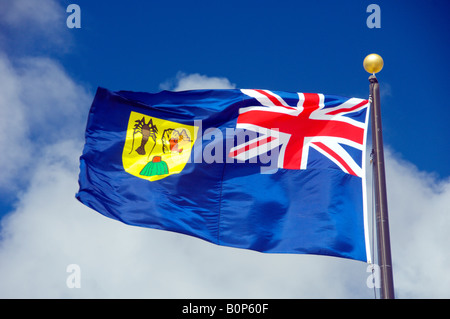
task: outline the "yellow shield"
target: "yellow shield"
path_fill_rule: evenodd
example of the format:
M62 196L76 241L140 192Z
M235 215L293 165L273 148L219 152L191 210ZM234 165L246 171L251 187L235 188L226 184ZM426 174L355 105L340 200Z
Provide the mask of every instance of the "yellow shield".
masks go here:
M192 148L197 136L198 127L186 125L149 116L135 112L131 112L128 123L127 130L126 139L122 155L122 160L125 171L137 177L151 181L155 181L166 177L173 174L177 174L181 172L190 158Z

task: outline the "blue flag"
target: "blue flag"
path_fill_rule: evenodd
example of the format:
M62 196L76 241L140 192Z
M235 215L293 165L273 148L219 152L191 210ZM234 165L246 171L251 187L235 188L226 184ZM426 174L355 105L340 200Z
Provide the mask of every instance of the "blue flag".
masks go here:
M86 143L80 160L79 191L76 196L82 203L104 215L127 224L171 231L197 237L215 244L272 253L317 254L369 261L365 184L365 153L369 104L367 100L311 93L296 93L262 90L200 90L176 92L142 93L125 91L113 92L99 87L91 107L86 130Z

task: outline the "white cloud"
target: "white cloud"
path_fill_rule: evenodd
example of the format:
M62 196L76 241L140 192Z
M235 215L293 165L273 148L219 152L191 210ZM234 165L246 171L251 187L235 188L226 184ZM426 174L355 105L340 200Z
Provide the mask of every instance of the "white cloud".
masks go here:
M450 179L444 180L439 180L432 174L419 171L416 167L389 151L387 151L387 187L389 204L389 215L391 226L391 236L395 282L399 291L399 297L408 298L420 297L427 298L450 298L450 279L446 274L450 259L448 251L448 244L450 240L450 234L448 230L450 226Z
M25 23L40 28L46 28L55 21L58 20L60 6L56 0L44 0L40 1L30 0L14 0L16 1L1 0L0 3L1 12L0 16L3 20L5 22L15 27L19 27Z
M231 83L227 78L219 77L211 77L203 75L197 73L191 74L186 74L182 72L178 72L175 78L167 81L161 84L160 88L164 90L182 91L184 90L207 89L232 89L236 87L235 84Z
M39 57L25 58L19 60L16 68L21 86L20 98L23 102L24 106L29 107L26 111L27 115L27 121L35 134L39 136L43 135L47 138L58 139L63 139L72 138L76 136L80 138L84 136L78 133L80 125L84 125L87 117L86 113L92 100L92 96L87 91L84 87L74 82L57 62L51 59Z
M39 31L44 31L55 24L55 22L59 20L61 15L60 12L62 8L55 0L43 0L39 1L31 0L16 0L12 1L8 0L0 0L0 18L3 24L5 24L15 28L23 28L31 26Z
M36 52L43 49L46 53L50 49L58 49L58 53L67 52L71 46L72 35L66 25L66 21L67 17L66 8L62 7L59 1L55 0L13 0L0 0L0 46L5 50L16 53L25 50Z
M29 170L33 168L34 164L41 155L41 147L62 140L66 140L75 138L82 139L83 134L80 129L86 121L87 111L92 100L91 96L86 89L74 82L57 62L48 58L36 57L18 58L14 63L4 54L0 52L0 81L2 85L0 89L0 149L4 150L0 159L0 166L2 170L0 177L0 188L4 191L17 190L17 186L28 178Z
M20 94L20 80L15 75L15 71L6 56L0 54L0 83L3 83L0 87L0 149L2 149L2 156L0 156L0 165L3 169L0 179L0 188L12 182L12 180L24 166L27 161L27 157L20 155L30 149L30 143L26 136L29 130L25 117L24 107L19 98Z

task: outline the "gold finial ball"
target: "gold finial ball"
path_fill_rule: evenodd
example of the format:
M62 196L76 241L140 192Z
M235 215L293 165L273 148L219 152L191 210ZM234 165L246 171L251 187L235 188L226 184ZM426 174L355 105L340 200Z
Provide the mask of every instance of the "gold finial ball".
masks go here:
M384 62L381 56L377 54L370 54L364 59L363 63L364 69L369 73L373 74L377 73L381 71L384 65Z

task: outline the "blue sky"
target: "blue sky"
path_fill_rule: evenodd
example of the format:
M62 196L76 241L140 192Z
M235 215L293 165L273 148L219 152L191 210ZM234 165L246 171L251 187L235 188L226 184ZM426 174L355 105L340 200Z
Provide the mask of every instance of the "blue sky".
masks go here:
M203 74L228 78L240 88L264 88L278 90L328 93L368 98L367 74L362 67L362 61L367 54L377 52L385 59L385 67L378 77L382 86L384 137L386 143L423 170L436 173L444 178L450 175L450 154L444 150L450 134L447 124L450 112L443 93L449 90L448 77L450 65L444 62L450 53L450 41L447 35L450 31L446 13L450 6L447 1L378 1L381 11L381 29L368 29L366 7L374 1L265 1L256 3L251 1L225 1L165 2L132 0L125 3L121 1L78 1L82 12L82 29L64 29L64 46L55 51L51 50L46 42L35 42L31 45L21 44L11 49L12 53L48 54L58 59L70 75L86 84L92 93L98 85L114 90L159 91L161 82L174 77L178 72ZM64 28L65 19L59 19L60 27ZM74 1L61 1L62 7Z
M158 91L160 82L174 77L179 71L225 77L241 88L264 88L278 90L328 93L368 98L367 74L362 67L362 61L367 54L377 52L385 59L385 67L378 76L383 92L383 117L385 142L421 169L446 177L450 175L450 156L445 147L450 136L446 121L450 114L445 95L450 88L447 79L450 67L446 61L450 52L449 37L450 27L446 13L450 6L447 1L379 1L381 12L381 29L369 29L366 24L368 1L224 1L164 2L132 0L125 4L121 1L78 1L82 11L82 29L68 31L72 40L70 47L59 59L70 74L93 87L102 86L115 90Z
M67 206L67 217L73 225L84 228L88 219L92 225L102 225L103 219L90 220L92 212L72 202L76 186L77 169L87 113L97 86L110 89L154 92L182 87L183 83L212 85L217 82L226 87L271 89L298 92L311 92L368 98L369 82L361 63L367 54L376 52L384 58L385 66L377 76L380 83L384 136L389 168L388 187L391 211L403 212L391 217L398 244L392 245L399 262L409 260L406 238L419 247L425 244L414 239L424 233L445 242L449 236L433 231L436 225L450 225L448 213L450 169L449 128L450 109L446 95L449 91L450 24L448 18L450 4L447 0L419 1L352 0L290 1L158 1L48 0L37 2L26 0L0 0L0 81L3 87L0 95L1 127L0 146L8 150L0 161L4 168L0 182L0 214L2 218L0 256L13 256L11 264L0 262L0 274L14 278L31 278L34 270L54 271L54 264L69 264L66 247L53 247L32 225L40 224L35 214L46 216L42 229L60 229L68 234L74 229L54 213ZM365 266L352 266L357 270L363 287L356 288L349 273L343 275L343 288L331 288L324 277L311 294L315 297L344 296L370 298L374 294L364 286ZM233 289L243 291L237 282L223 295L195 281L197 273L187 271L189 279L178 273L187 283L179 295L166 287L165 296L234 296ZM18 271L27 271L16 266L29 251L50 246L60 253L52 266L36 261L29 277ZM63 287L56 291L48 289L35 294L12 289L10 294L0 288L0 296L35 296L39 293L53 297L94 296L125 296L86 288L77 295ZM426 279L411 281L407 266L398 266L399 295L405 297L424 297L414 291L414 285L422 285ZM233 267L244 261L250 270L252 257L294 274L297 265L291 256L292 269L284 269L280 261L239 252L237 258L227 249L225 255L236 262ZM83 254L77 244L86 240L77 233L65 243L92 273L101 268L90 259L93 252ZM81 29L68 29L66 7L73 2L81 7ZM371 29L366 26L367 6L372 3L379 4L381 11L381 28ZM131 235L115 224L105 228L105 237L118 233L134 238L130 245L149 235L137 230ZM436 259L436 273L445 274L448 257L436 247ZM166 242L180 244L192 255L199 243L188 238L186 244L177 237L170 237ZM311 271L317 269L330 270L319 257L305 262ZM449 297L445 289L430 287L425 296ZM263 285L261 294L243 293L242 297L271 296L272 287ZM199 266L184 255L175 260L190 269ZM286 297L309 297L287 284ZM154 267L160 270L167 268L162 250ZM430 272L424 260L417 263L416 274ZM202 256L212 256L214 247L201 246ZM34 286L43 286L54 277L37 279ZM424 222L423 208L432 211L429 221ZM343 262L333 260L334 269L345 269ZM308 278L302 276L298 281L311 285ZM106 255L108 261L122 259ZM142 287L143 296L151 295ZM104 247L97 241L94 247ZM124 256L135 257L129 251ZM82 214L81 223L76 217Z

